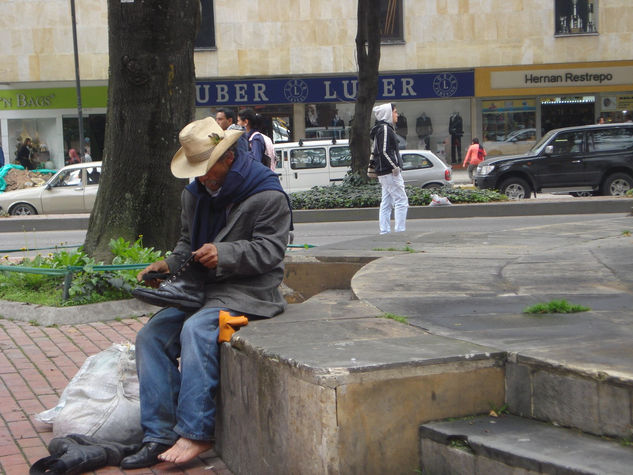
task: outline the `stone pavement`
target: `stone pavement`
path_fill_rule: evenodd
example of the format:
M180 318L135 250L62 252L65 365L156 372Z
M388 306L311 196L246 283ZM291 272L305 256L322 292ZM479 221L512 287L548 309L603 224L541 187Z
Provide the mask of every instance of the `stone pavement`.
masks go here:
M136 334L146 321L147 317L72 325L44 326L9 320L0 320L0 473L4 475L26 475L30 465L39 459L48 455L47 444L54 437L49 425L34 420L34 415L57 404L59 396L69 381L76 373L87 357L106 349L114 343L133 342ZM112 474L207 474L230 475L230 471L213 451L209 451L202 457L184 466L177 466L167 463L156 465L150 469L124 470L114 467L107 467L94 472L99 475Z
M352 279L351 286L356 298L383 311L408 317L409 323L433 334L491 347L521 356L575 368L605 378L618 378L620 382L633 380L633 348L630 343L633 332L633 218L629 215L612 214L598 220L576 220L540 226L519 226L499 232L475 231L445 234L428 230L371 237L293 252L294 259L350 259L383 257L366 265ZM4 319L0 323L0 471L8 475L26 474L29 464L46 455L46 443L53 437L49 428L33 419L33 415L56 404L60 393L87 357L115 343L133 341L147 317L136 317L112 321L46 326ZM571 303L588 305L592 310L583 314L531 317L521 313L525 306L555 298L567 298ZM222 460L210 453L185 467L162 464L150 470L128 471L132 473L230 473ZM242 341L249 341L270 322L257 322L244 329ZM286 339L293 340L292 326L300 333L301 325L287 325ZM95 473L123 473L119 468L106 468ZM314 366L327 355L305 355L315 358ZM281 318L270 323L283 326L285 319ZM618 416L632 418L630 412Z

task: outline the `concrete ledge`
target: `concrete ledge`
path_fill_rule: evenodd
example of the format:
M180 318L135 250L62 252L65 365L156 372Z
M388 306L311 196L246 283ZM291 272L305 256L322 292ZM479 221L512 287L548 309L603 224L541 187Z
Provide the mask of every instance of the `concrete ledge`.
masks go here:
M553 215L576 214L611 213L631 213L633 208L633 198L594 197L592 198L564 198L553 200L545 199L537 200L531 199L519 201L501 202L474 204L457 204L450 206L416 206L410 207L407 215L408 219L427 219L473 217L523 216L528 215ZM352 209L314 210L298 210L293 212L294 223L303 223L327 221L331 222L350 221L369 221L378 219L378 208L356 208Z
M445 417L487 412L491 404L503 405L505 353L482 346L432 335L420 329L384 318L375 318L380 312L368 305L354 300L341 300L341 293L326 292L299 305L294 305L276 319L253 322L235 334L230 344L223 344L222 351L220 420L216 435L222 458L234 474L288 474L361 473L365 474L410 473L418 468L418 427L420 423Z
M11 232L63 231L66 230L80 230L87 229L89 221L89 215L85 214L77 215L49 215L27 216L18 216L4 217L0 218L0 233Z
M509 416L497 418L485 417L470 418L458 421L430 423L420 427L420 443L421 463L425 473L436 474L454 473L480 475L508 475L546 473L567 474L602 474L621 475L630 474L633 463L633 451L615 441L609 441L532 420Z
M160 308L145 304L135 299L104 302L94 304L64 307L51 307L20 302L0 301L0 317L7 319L29 322L44 326L88 323L140 316L156 313Z

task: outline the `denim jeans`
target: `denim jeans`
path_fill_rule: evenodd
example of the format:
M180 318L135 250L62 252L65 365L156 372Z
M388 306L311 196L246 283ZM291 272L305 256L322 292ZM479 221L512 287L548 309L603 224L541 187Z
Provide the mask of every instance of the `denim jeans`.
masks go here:
M215 397L220 381L218 330L219 308L204 308L192 314L173 308L167 308L158 312L139 332L136 339L136 358L140 387L141 421L144 432L144 442L156 442L171 446L180 436L194 440L208 441L214 438L216 408Z

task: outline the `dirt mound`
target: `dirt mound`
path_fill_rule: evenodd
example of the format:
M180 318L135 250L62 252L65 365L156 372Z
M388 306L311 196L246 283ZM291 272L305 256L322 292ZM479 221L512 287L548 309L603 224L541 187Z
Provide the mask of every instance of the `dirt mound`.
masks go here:
M37 186L41 186L51 177L51 173L38 173L34 171L16 169L12 167L7 173L4 178L6 185L5 192Z

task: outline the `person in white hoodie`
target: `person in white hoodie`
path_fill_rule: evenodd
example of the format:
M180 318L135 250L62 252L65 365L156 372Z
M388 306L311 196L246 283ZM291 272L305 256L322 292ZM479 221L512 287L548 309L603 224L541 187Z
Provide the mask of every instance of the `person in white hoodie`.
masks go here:
M370 132L370 137L373 141L372 154L377 176L382 188L382 192L379 217L380 234L391 233L391 210L394 209L395 227L395 232L403 232L406 228L406 217L409 204L401 171L403 165L398 146L398 139L394 127L398 117L398 113L394 104L388 103L373 107L373 112L377 122Z

